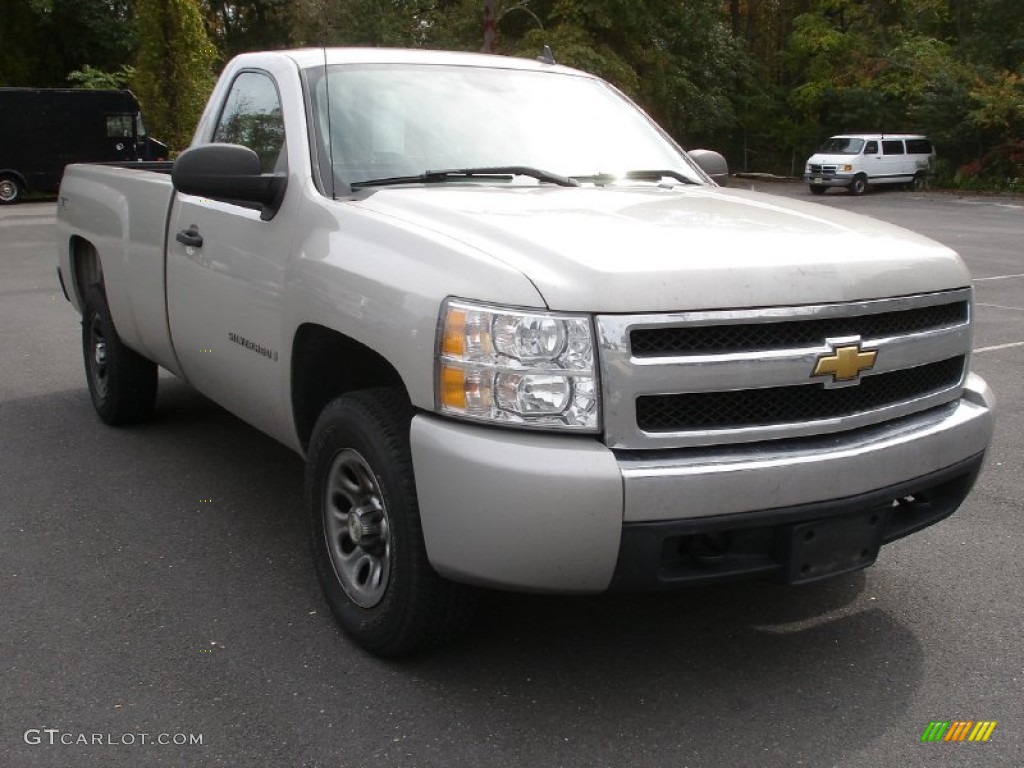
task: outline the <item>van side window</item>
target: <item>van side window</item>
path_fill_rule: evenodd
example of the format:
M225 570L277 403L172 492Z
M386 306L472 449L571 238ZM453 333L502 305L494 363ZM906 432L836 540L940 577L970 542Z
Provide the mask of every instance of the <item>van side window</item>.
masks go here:
M932 154L932 145L930 141L926 139L908 139L906 142L907 154Z
M864 152L865 155L878 154L878 141L868 141L865 147Z
M902 140L883 140L882 143L883 155L901 155L905 154Z
M274 171L285 140L282 112L279 95L274 82L268 75L257 72L243 72L235 78L213 136L213 142L238 144L252 149L259 156L263 173L270 173Z

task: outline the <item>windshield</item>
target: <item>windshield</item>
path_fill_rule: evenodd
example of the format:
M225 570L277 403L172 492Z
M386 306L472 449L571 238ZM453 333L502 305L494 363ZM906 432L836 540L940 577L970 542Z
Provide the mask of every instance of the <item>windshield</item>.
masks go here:
M621 179L631 170L662 169L698 183L705 183L683 155L641 112L603 82L584 76L546 72L463 66L391 64L387 65L339 65L330 68L326 78L322 68L307 70L313 101L314 123L325 185L333 169L336 189L343 192L351 184L392 177L413 176L432 170L520 166L574 178ZM538 179L515 177L517 183L539 184Z
M818 153L825 154L856 155L860 153L864 145L864 139L834 137L827 140L820 148Z

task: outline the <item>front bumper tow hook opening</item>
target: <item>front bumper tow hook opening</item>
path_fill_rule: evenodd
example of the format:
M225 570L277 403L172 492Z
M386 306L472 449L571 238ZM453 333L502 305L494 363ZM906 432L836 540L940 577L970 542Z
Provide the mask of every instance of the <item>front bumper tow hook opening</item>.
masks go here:
M731 537L729 533L713 532L684 537L681 543L681 550L696 563L703 566L714 566L720 564L726 559L731 543Z

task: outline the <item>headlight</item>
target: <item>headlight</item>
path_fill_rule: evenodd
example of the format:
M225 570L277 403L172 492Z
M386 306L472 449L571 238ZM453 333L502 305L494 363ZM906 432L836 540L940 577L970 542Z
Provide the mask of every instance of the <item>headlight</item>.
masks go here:
M442 306L436 362L436 407L442 413L493 423L592 432L599 430L599 402L597 392L592 324L588 316L559 314L530 310L517 310L485 306L457 300L449 300Z

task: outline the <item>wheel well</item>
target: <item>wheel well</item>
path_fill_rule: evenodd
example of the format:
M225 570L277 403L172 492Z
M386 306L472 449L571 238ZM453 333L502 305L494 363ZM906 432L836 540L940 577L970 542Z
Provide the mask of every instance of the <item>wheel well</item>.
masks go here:
M73 275L73 289L77 295L80 307L84 303L85 295L90 285L97 283L103 284L102 266L96 248L88 241L78 236L72 236L69 246L70 250L71 268Z
M291 374L292 407L298 436L303 449L307 447L317 418L327 404L340 395L357 390L382 386L404 386L401 377L393 366L382 356L368 347L342 334L319 325L305 324L297 330L292 351Z
M29 189L26 178L19 172L12 169L4 169L0 168L0 178L9 177L14 179L22 189L27 191Z

